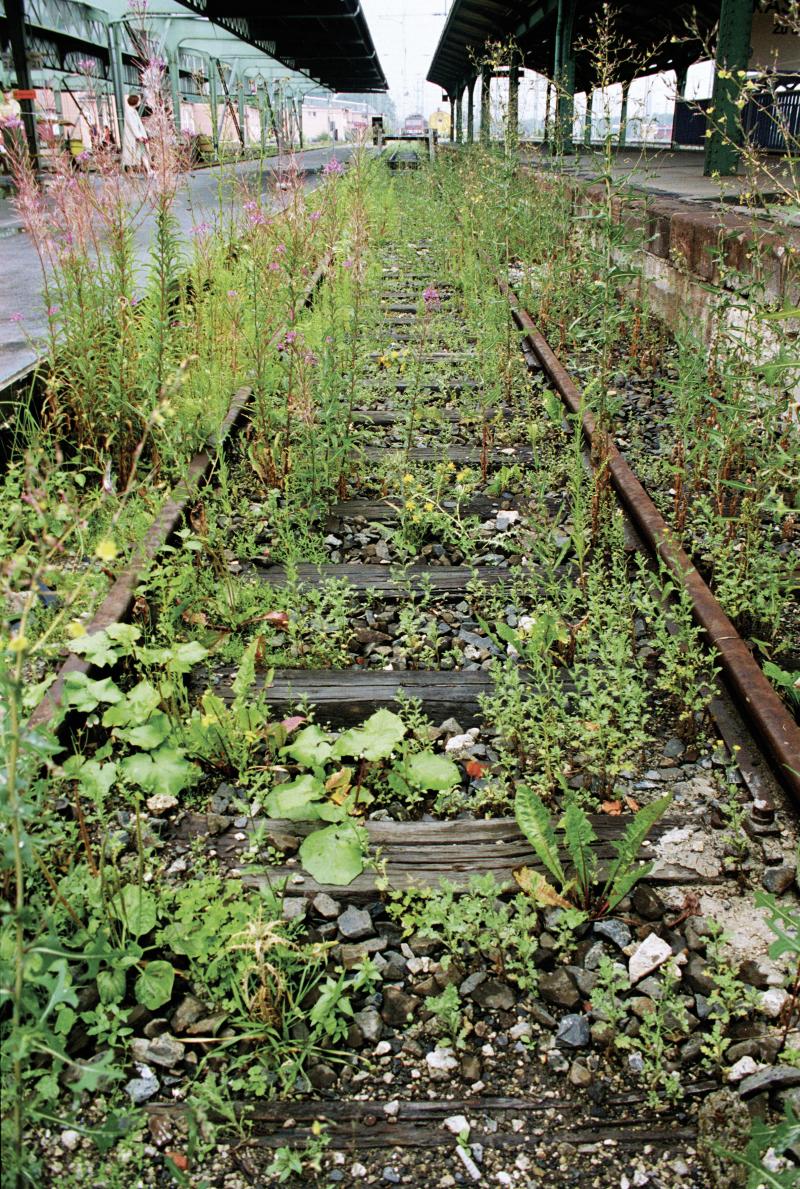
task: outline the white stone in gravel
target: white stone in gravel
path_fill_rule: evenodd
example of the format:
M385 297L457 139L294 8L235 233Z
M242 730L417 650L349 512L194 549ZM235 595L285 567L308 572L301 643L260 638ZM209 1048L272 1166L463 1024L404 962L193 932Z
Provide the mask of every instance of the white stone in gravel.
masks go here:
M487 1043L482 1046L481 1051L483 1056L489 1057L494 1055L494 1049L491 1044Z
M429 957L413 957L408 960L407 967L409 973L413 974L428 973L430 968L431 960Z
M636 983L662 966L673 954L672 947L654 933L650 933L639 945L629 959L628 972L631 984Z
M779 1018L787 1001L789 996L785 989L778 987L773 987L762 993L760 997L760 1009L762 1013L770 1018L775 1019Z
M374 1055L379 1058L389 1055L392 1051L392 1045L387 1041L381 1041L375 1046Z
M443 1126L453 1134L457 1136L465 1131L469 1131L469 1124L467 1118L462 1115L456 1115L446 1118L443 1122Z
M505 1171L501 1171L496 1174L496 1179L498 1183L505 1186L509 1186L513 1185L513 1181L511 1175Z
M457 1067L459 1063L452 1050L447 1048L437 1048L426 1055L426 1062L430 1076L436 1080L446 1080Z
M479 732L477 728L473 728L465 733L452 736L445 744L445 752L452 759L466 759L471 758L473 748Z
M398 1115L400 1107L400 1104L399 1100L393 1100L383 1105L383 1111L387 1116L394 1117Z
M63 1147L69 1151L74 1151L77 1147L80 1141L80 1133L75 1130L69 1129L62 1132L60 1136L60 1142Z
M530 1022L525 1021L521 1021L509 1030L509 1035L511 1039L518 1040L526 1036L530 1036L532 1031Z
M757 1072L760 1067L751 1056L743 1056L728 1070L727 1077L727 1081L731 1083L737 1083L741 1081L752 1074Z
M506 530L520 519L520 515L519 511L513 510L502 510L497 514L495 523L498 529L502 531Z
M351 1176L359 1179L364 1178L367 1174L367 1168L362 1164L357 1162L352 1165L350 1171Z
M456 1153L464 1166L467 1173L472 1180L476 1182L481 1180L481 1175L478 1167L472 1158L461 1146L456 1146Z

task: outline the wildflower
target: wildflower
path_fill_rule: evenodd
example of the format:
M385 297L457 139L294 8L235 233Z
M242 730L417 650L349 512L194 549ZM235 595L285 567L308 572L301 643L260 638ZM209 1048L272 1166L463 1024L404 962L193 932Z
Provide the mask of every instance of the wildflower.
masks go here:
M19 323L23 321L24 316L22 312L17 311L9 316L9 321L13 323Z
M211 225L207 222L203 221L193 227L191 234L196 237L203 237L208 235L212 230Z
M342 262L342 267L348 270L352 269L353 265L353 259L347 259Z
M403 474L403 484L409 484L413 483L413 475L409 473Z
M297 337L297 331L288 331L285 336L285 343L290 344L294 343Z
M328 176L335 175L339 175L344 172L344 168L341 162L334 157L324 165L322 173Z
M233 298L237 296L238 295L238 291L234 289L231 289L227 291L227 295L229 298Z
M59 310L59 306L57 305L51 305L47 308L46 312L48 317L53 317L57 314Z
M102 561L110 561L117 557L118 553L117 547L114 541L109 538L105 538L98 543L95 550L95 556Z
M430 286L424 290L423 295L426 311L431 312L438 310L441 304L440 296L437 289L433 286Z
M316 210L311 212L309 216L310 222L314 223L318 221L321 217L321 211Z
M314 352L309 350L305 353L304 357L304 361L307 365L312 366L316 366L318 362L317 357Z
M434 511L434 505L431 501L427 501L424 506L425 507L425 511L430 513Z
M329 335L327 335L324 340L326 344L332 344L334 341L333 336Z
M285 244L279 242L275 249L276 253L280 255L285 255L287 250Z
M455 464L451 461L450 460L447 464L447 470L452 472L456 470Z
M414 510L416 506L415 500L411 499L405 500L405 508L409 510Z
M464 469L456 473L456 479L460 482L464 482L469 476L469 469Z
M280 265L274 261L269 264L269 271L275 272L280 271Z

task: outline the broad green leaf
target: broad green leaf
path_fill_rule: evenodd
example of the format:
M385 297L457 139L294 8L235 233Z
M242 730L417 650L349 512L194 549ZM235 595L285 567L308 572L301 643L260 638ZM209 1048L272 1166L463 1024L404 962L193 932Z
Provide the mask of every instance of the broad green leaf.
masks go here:
M161 695L158 689L145 679L140 682L124 695L124 699L107 709L103 717L103 725L107 727L120 726L144 723L157 708L161 701Z
M305 839L300 848L299 855L304 867L318 883L344 886L350 883L364 870L364 849L361 842L366 833L348 822L343 825L332 825L314 832Z
M116 623L108 626L105 630L108 637L117 647L119 655L129 655L135 644L141 636L141 629L135 625L124 623Z
M410 783L420 788L430 790L448 790L455 786L460 780L460 772L456 765L450 760L443 756L425 751L413 755L405 766L404 774Z
M283 818L294 821L311 820L319 820L321 807L320 803L326 795L323 783L312 775L303 775L292 781L277 786L270 792L265 801L265 810L271 818Z
M525 785L518 785L515 799L515 816L520 829L530 843L540 860L553 877L563 886L567 881L559 858L557 841L549 814L538 794Z
M110 639L106 631L102 630L97 632L80 636L69 642L70 651L83 656L92 664L102 668L113 664L121 653Z
M76 777L80 784L82 791L93 800L102 801L106 798L117 779L117 765L112 761L101 763L92 758L75 767L74 771L67 771L66 763L64 767L68 775Z
M129 883L110 901L111 913L125 925L128 932L137 938L151 931L156 924L157 914L155 895L147 889Z
M137 1001L150 1010L155 1010L167 1003L171 997L174 983L174 971L172 966L169 962L162 960L155 960L148 963L145 969L138 975L135 985L135 993Z
M148 750L155 748L164 742L171 732L171 724L167 715L160 710L151 715L150 719L140 725L127 728L118 728L115 733L117 737L136 747Z
M199 773L198 768L192 763L185 759L182 750L163 745L155 751L145 754L139 753L123 758L119 764L119 770L122 777L149 793L159 792L176 795L194 781Z
M167 671L174 674L189 673L193 666L197 664L208 656L208 651L199 642L189 641L175 646L169 650L170 654L165 666Z
M125 995L126 985L126 973L123 967L113 967L107 970L100 971L97 976L96 983L101 1002L105 1004L113 1004L121 1001Z
M380 709L374 713L359 727L352 728L341 735L334 745L331 754L335 758L346 756L362 757L370 762L387 758L406 734L406 728L400 717L387 709Z
M284 748L282 753L289 756L305 767L317 767L323 764L329 758L332 748L330 735L322 730L315 724L311 724L299 732L291 745Z
M113 680L109 677L99 680L95 680L80 672L68 674L65 679L62 700L63 705L72 707L84 713L89 713L102 703L113 703L121 701L124 695Z

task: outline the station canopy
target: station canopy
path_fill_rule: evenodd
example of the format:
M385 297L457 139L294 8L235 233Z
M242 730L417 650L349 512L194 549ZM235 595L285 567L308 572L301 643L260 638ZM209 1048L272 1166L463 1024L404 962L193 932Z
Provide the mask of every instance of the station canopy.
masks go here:
M428 79L454 97L481 72L480 62L487 42L514 42L519 52L523 66L552 77L559 6L558 0L455 0L431 63ZM707 54L704 42L712 37L720 11L720 0L678 0L674 4L656 0L649 4L623 2L613 5L615 41L631 43L625 59L612 71L616 80L622 81L669 69L679 72ZM574 0L573 44L576 52L575 90L586 92L599 84L591 54L581 44L590 42L602 5L591 0ZM561 0L562 10L572 7L569 0Z
M259 0L180 0L185 6L295 71L305 73L333 91L354 93L387 91L387 84L359 0L273 0L269 3Z

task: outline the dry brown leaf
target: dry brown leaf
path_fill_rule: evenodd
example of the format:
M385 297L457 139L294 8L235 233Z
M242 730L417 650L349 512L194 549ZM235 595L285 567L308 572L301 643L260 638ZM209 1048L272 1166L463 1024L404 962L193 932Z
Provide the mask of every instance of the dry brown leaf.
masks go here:
M621 812L622 805L620 800L614 800L610 801L603 801L601 804L601 808L604 813L614 816L619 815Z
M567 908L572 907L539 872L527 867L523 867L513 870L514 878L521 889L532 896L539 904L545 907L558 907Z
M638 802L630 795L625 795L625 801L627 805L631 812L636 813L640 810L640 806Z

